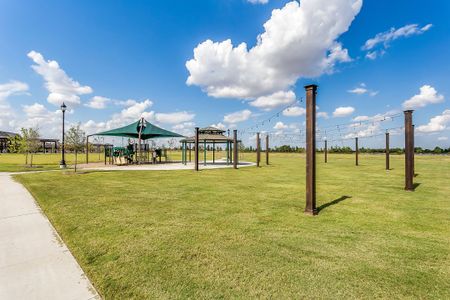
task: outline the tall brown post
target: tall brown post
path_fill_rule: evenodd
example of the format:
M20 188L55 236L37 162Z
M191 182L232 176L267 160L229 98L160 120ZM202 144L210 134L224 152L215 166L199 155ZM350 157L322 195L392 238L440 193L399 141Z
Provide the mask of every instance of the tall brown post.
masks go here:
M266 155L266 165L269 165L269 150L270 152L269 143L269 136L267 133L266 138L266 147L265 151Z
M306 214L315 215L317 214L316 203L316 101L317 85L305 85L306 95L306 205L305 212Z
M390 154L389 137L389 132L386 132L385 135L386 139L385 146L386 164L386 170L390 170Z
M189 142L189 162L191 162L191 150L192 146Z
M260 134L259 131L256 135L256 162L258 168L260 165Z
M199 127L196 127L195 130L195 152L194 156L195 164L195 171L199 171Z
M412 128L412 172L414 178L415 176L415 126L413 123Z
M358 137L356 137L355 140L355 163L357 167L359 164L358 158L359 152L358 141Z
M327 148L327 140L325 140L324 144L325 142L324 149L325 163L327 163L327 153L328 155Z
M412 114L412 109L404 111L405 121L405 190L414 191L413 182L414 173L413 166L413 162L414 158L413 153L414 149L413 140Z
M215 141L213 141L212 155L213 165L215 162L215 147L216 149L215 145Z
M236 169L237 169L238 163L238 148L237 133L237 129L233 130L233 168Z

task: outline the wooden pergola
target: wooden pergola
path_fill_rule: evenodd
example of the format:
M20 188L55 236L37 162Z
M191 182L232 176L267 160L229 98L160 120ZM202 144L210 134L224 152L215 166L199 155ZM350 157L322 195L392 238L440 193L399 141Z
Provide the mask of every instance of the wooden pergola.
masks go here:
M232 150L234 139L231 137L224 135L225 131L214 127L206 127L204 128L200 128L198 132L198 137L199 145L203 145L204 161L204 165L206 165L207 159L207 146L212 144L212 163L214 164L216 161L215 153L217 145L226 145L226 160L227 164L232 163ZM192 157L191 153L193 149L192 144L195 148L195 136L186 138L180 141L182 144L182 163L185 164L192 161ZM238 144L241 141L237 141Z

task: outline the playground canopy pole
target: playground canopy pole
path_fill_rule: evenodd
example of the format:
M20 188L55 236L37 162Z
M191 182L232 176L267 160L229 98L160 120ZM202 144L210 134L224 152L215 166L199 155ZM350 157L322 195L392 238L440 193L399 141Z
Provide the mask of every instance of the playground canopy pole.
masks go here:
M259 131L256 135L256 148L257 146L256 153L256 159L257 167L261 166L260 165L260 135Z
M389 136L389 132L386 132L385 135L386 139L385 146L386 162L386 170L389 170L390 168L390 155Z
M405 179L405 190L412 191L414 190L413 181L414 174L413 165L414 156L413 154L414 148L413 141L413 137L412 116L413 110L404 110L405 122Z
M237 129L233 130L233 168L236 169L237 169L238 163L238 148L237 133Z
M269 165L269 148L270 150L269 145L269 136L267 133L266 138L266 152L265 150L266 154L266 165Z
M316 101L317 85L305 85L306 95L306 203L305 212L306 214L315 215L317 214L316 203L316 133Z
M195 163L195 171L199 171L199 149L198 151L199 145L199 127L196 127L195 130L195 153L194 157Z
M359 156L358 158L359 152L358 141L358 137L356 137L355 140L355 163L357 167L359 164L359 159L358 161Z

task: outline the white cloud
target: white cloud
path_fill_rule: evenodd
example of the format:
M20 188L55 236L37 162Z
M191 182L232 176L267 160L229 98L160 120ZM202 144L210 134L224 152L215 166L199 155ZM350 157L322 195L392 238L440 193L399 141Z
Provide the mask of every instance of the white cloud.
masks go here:
M440 141L447 141L448 139L448 137L442 136L440 137L438 137L437 140Z
M239 111L225 115L223 121L226 123L232 123L230 124L242 122L248 120L252 114L253 113L249 110L245 109L246 110Z
M380 133L381 133L381 128L380 123L368 123L370 124L366 124L359 126L357 126L358 130L354 132L346 134L344 137L345 138L366 137L376 135Z
M450 109L447 109L440 115L431 118L428 124L419 126L416 129L416 131L424 133L437 132L442 131L448 128L447 126L450 124Z
M374 48L379 44L383 44L386 49L389 45L389 43L399 38L404 37L408 37L414 35L418 35L423 33L429 30L432 26L432 24L429 24L420 28L417 24L409 24L397 29L393 27L389 30L378 34L373 38L367 40L365 44L362 48L364 50L370 50Z
M186 66L190 74L187 80L187 84L200 86L209 96L248 99L254 99L287 90L301 77L316 77L326 72L330 72L336 63L349 61L348 51L335 41L343 33L347 31L354 18L359 12L362 5L362 0L302 0L301 4L297 1L291 1L282 8L273 10L271 18L264 24L265 31L258 36L256 45L248 50L246 42L234 47L230 39L220 42L215 42L207 40L199 44L194 50L194 58L186 62Z
M15 112L7 100L7 98L14 95L18 95L26 93L28 90L28 85L22 82L16 81L11 81L7 83L0 84L0 125L2 129L6 129L10 130L14 127L15 123Z
M95 109L102 109L106 108L106 104L112 100L110 99L105 97L99 96L95 96L93 97L92 97L89 103L85 104L85 106Z
M218 129L223 130L227 129L226 128L226 125L220 122L216 124L212 124L209 126L214 127Z
M246 1L252 4L266 4L270 1L268 0L248 0Z
M283 110L282 114L285 116L293 117L305 115L306 113L306 109L302 107L298 106L292 106L294 107L290 107L284 110Z
M177 124L173 126L172 125L172 130L185 136L192 136L194 133L194 129L196 124L193 122L185 122L183 123Z
M420 93L403 102L403 108L406 109L414 109L424 107L429 104L433 104L440 103L444 101L444 96L440 94L438 94L435 88L429 85L425 85L420 88Z
M262 96L251 102L250 103L251 106L257 107L266 110L270 110L283 105L288 105L296 101L296 96L294 92L292 91L283 92L285 91L280 91L273 94L266 96Z
M419 28L418 24L409 24L397 29L392 27L390 30L376 34L376 36L366 41L362 49L368 51L365 57L371 60L373 60L384 55L391 42L399 38L412 36L415 35L419 35L429 30L432 26L432 23ZM374 49L381 44L382 44L381 49L375 51Z
M176 124L190 121L194 119L195 115L196 114L185 112L187 111L181 111L183 112L163 113L155 113L154 117L157 122L169 124Z
M70 105L76 105L80 103L80 95L88 94L92 93L92 88L88 86L83 86L78 82L69 77L56 61L52 60L45 61L43 55L35 51L28 52L28 57L32 59L35 65L32 65L33 70L44 78L45 82L45 86L49 93L47 98L48 102L59 106L64 102Z
M378 91L374 91L370 90L367 88L365 83L361 83L360 85L352 89L348 90L349 94L350 93L359 95L368 94L371 96L374 96L378 94Z
M354 108L349 106L350 107L340 107L336 108L334 112L333 113L333 117L345 117L351 115L355 110Z
M17 95L25 93L29 88L27 84L19 81L10 81L10 82L2 84L0 84L0 102L5 101L9 96L13 95Z
M277 122L273 128L277 130L281 130L289 128L288 126L283 123L284 122L278 121L280 122Z
M327 112L318 112L317 115L317 117L321 117L325 119L328 119L329 117Z

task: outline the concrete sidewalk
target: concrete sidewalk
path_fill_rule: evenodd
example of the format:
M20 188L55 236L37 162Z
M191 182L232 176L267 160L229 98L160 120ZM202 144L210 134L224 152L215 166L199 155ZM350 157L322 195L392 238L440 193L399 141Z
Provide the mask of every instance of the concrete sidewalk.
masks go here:
M6 173L0 173L0 299L81 299L101 299L72 255L60 238L55 230L46 217L41 211L30 194L23 186L16 182Z

